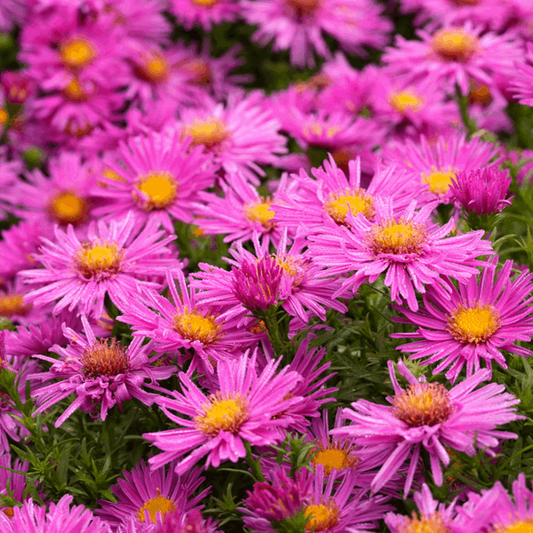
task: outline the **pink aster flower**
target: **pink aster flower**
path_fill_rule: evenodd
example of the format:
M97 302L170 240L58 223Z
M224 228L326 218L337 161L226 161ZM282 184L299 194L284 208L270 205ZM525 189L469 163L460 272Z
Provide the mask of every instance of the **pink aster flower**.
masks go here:
M181 141L175 131L172 136L164 136L154 133L147 137L141 136L129 139L127 144L121 144L115 156L106 161L107 167L114 173L112 178L102 179L105 186L94 192L95 196L105 199L105 203L95 209L94 214L108 220L132 211L137 222L144 224L150 221L157 221L171 234L174 230L174 220L192 222L191 203L198 198L199 191L212 187L215 177L210 157L202 153L202 149L198 147L190 150L190 141Z
M276 164L278 156L287 152L286 139L279 132L280 124L260 91L254 91L245 95L239 90L228 95L226 106L211 100L204 100L201 107L181 109L181 119L176 127L183 137L192 136L192 146L203 146L207 152L212 154L215 162L227 172L234 173L235 169L241 171L250 182L259 186L258 175L264 177L265 173L260 165Z
M124 315L117 319L132 326L134 336L146 336L154 339L154 349L158 352L177 351L177 358L180 366L192 358L192 369L202 362L204 371L213 372L212 362L232 358L237 350L247 347L253 337L250 332L237 327L237 320L221 312L221 306L216 304L205 304L201 302L197 290L188 287L184 275L180 272L176 275L178 282L178 287L169 276L167 280L172 301L153 291L143 292L144 301L130 301L124 309Z
M440 276L449 275L462 282L478 274L477 266L485 264L476 257L493 253L491 243L482 239L483 230L452 237L446 237L455 228L453 219L440 228L428 219L434 205L427 205L416 212L416 200L399 216L394 216L392 203L378 198L375 203L376 213L373 223L360 214L351 220L350 229L343 226L324 229L322 234L309 236L311 256L318 265L328 267L324 273L331 275L347 275L340 288L334 295L343 293L348 288L354 292L365 282L373 283L382 273L386 273L384 283L390 290L392 300L399 303L405 299L410 309L416 312L418 304L414 289L424 294L426 285L438 284L448 291L448 286Z
M332 430L332 434L352 438L355 444L362 447L361 454L371 454L383 457L383 464L372 481L371 490L377 492L405 462L410 461L404 488L404 499L409 492L415 473L420 466L419 461L422 446L429 454L431 470L435 484L440 486L443 480L441 463L447 466L451 460L446 447L474 456L477 448L493 455L501 439L517 438L516 434L495 429L499 425L524 418L516 413L514 407L520 400L505 391L505 386L491 383L475 390L479 384L489 378L489 370L482 370L449 390L439 383L426 383L424 376L418 381L401 360L397 368L410 385L403 390L397 382L393 362L388 361L389 373L394 387L395 395L386 399L392 406L380 405L361 399L344 411L344 417L351 421L351 425Z
M531 526L533 518L533 492L527 482L524 474L520 473L512 485L512 492L505 489L499 480L491 489L481 491L481 495L471 492L468 500L461 509L464 523L457 533L486 532L484 531L499 532L527 531Z
M499 171L494 168L487 169L478 169L467 173L463 171L458 172L452 180L450 190L453 195L456 202L461 205L466 212L471 212L481 215L488 215L501 212L506 205L511 205L511 200L506 198L507 194L512 178L507 171Z
M152 468L158 468L175 459L181 459L175 468L176 473L182 475L207 454L206 466L218 467L224 460L235 462L246 456L245 441L256 447L278 443L283 437L282 428L290 424L290 419L277 417L300 398L291 397L290 393L301 377L296 373L283 368L276 373L280 360L268 363L259 375L257 371L255 357L244 354L236 360L224 360L217 363L216 371L219 382L219 389L207 395L198 388L186 374L180 373L181 388L182 392L172 391L173 398L159 398L158 403L168 417L182 428L142 435L164 452L149 459ZM174 411L183 416L176 416L170 411Z
M109 225L103 222L91 223L87 232L88 238L85 242L80 241L70 224L65 232L57 227L55 231L56 243L45 239L40 254L34 258L45 267L20 272L26 284L40 285L26 295L25 302L39 306L58 301L54 308L54 315L68 307L69 311L76 309L80 312L100 318L103 312L105 295L109 295L114 304L120 307L138 293L139 287L159 287L159 283L147 280L155 275L164 276L169 269L174 272L181 269L182 263L172 257L166 245L176 238L172 235L165 237L165 232L159 229L158 220L149 221L140 231L131 212L124 219L111 221Z
M273 39L273 51L290 50L290 63L300 67L315 65L313 52L322 57L329 58L331 53L322 34L328 34L338 40L342 48L352 53L363 55L365 46L380 48L386 43L391 27L391 22L381 16L382 8L370 0L350 0L341 2L334 0L263 0L259 1L244 1L242 4L244 8L243 16L248 23L259 25L259 30L253 35L253 39L263 46Z
M165 523L168 517L175 512L185 513L198 505L207 493L208 489L195 496L193 494L205 478L199 476L199 469L192 469L187 476L181 477L174 472L171 464L167 473L164 468L151 471L143 460L131 472L123 471L124 479L118 478L118 484L110 487L118 502L99 500L99 505L103 508L95 510L95 514L102 517L113 527L117 527L131 517L137 522L146 523L160 521Z
M396 48L388 47L382 57L383 61L393 75L405 77L406 82L413 82L417 80L424 80L429 84L436 84L453 93L456 83L465 96L469 91L470 77L490 87L496 85L496 75L510 76L514 70L514 62L522 59L523 55L522 45L512 31L500 35L490 32L482 33L483 26L473 26L469 21L461 26L448 25L430 34L421 30L417 33L422 41L416 40L408 41L397 35Z
M176 16L178 23L188 30L197 25L202 27L205 31L209 32L213 26L225 22L234 22L239 18L240 8L239 3L235 0L169 0L170 8L171 12Z
M110 526L105 522L94 516L90 510L82 505L77 506L72 505L73 495L64 495L57 504L51 503L49 507L36 505L31 498L21 507L13 507L13 515L10 519L5 513L0 513L0 529L6 533L19 533L23 531L29 533L81 533L112 533Z
M6 497L11 500L21 502L27 498L24 494L26 487L26 474L29 466L29 462L23 462L18 459L13 460L12 456L8 453L0 453L0 497ZM13 508L10 506L0 505L0 511L11 517L13 514Z
M419 141L406 140L405 142L397 142L391 143L385 148L383 156L386 163L397 165L413 175L413 196L423 203L438 200L443 203L449 203L452 199L450 188L454 175L459 171L468 172L478 168L488 168L497 167L501 160L497 158L498 150L497 145L474 138L468 141L464 134L457 133L453 135L440 135L435 142L431 142L424 136L420 136ZM426 194L420 192L420 184L426 188Z
M199 509L197 508L182 513L178 510L168 514L166 519L162 524L156 524L155 533L215 533L223 533L223 531L218 529L218 522L214 521L212 517L205 518Z
M280 181L273 195L264 197L259 194L256 188L249 183L240 172L226 175L226 180L220 183L224 198L218 194L204 192L199 194L202 204L195 205L194 209L197 216L195 223L203 233L208 235L225 234L224 242L242 243L252 239L254 235L259 235L262 243L278 245L282 235L282 231L274 221L275 210L280 201L280 196L290 196L294 191L296 184L284 175Z
M446 377L454 382L465 365L467 377L479 372L481 361L491 370L493 360L506 369L505 351L527 357L533 353L527 348L515 345L517 341L530 342L533 335L533 319L531 306L533 285L533 274L525 270L515 277L512 272L513 262L507 260L501 269L497 270L497 261L495 257L492 262L484 268L479 278L473 277L465 282L460 281L457 287L449 280L445 282L448 287L446 292L431 286L424 297L424 307L416 313L404 308L396 307L405 317L396 321L418 326L418 331L411 333L395 333L392 338L413 338L420 340L397 347L404 353L411 353L410 359L424 359L426 364L439 363L432 373L438 373L449 367Z
M63 151L56 157L51 158L48 162L49 179L37 168L26 176L26 181L20 181L12 194L12 204L17 207L14 211L17 216L29 221L36 222L45 228L44 232L48 238L53 235L53 224L64 226L71 224L75 226L81 226L89 219L91 205L90 194L95 184L95 177L92 172L90 163L84 162L77 153Z
M522 105L526 105L533 106L533 92L532 88L533 72L533 43L528 42L525 57L515 63L515 70L510 76L511 91Z
M60 360L43 355L36 355L38 359L51 363L50 371L33 374L28 378L34 381L54 382L34 389L33 396L39 406L35 413L41 413L74 393L76 398L54 423L55 427L59 427L78 409L89 413L95 418L106 419L110 409L116 405L122 410L123 403L132 398L136 398L146 405L153 405L157 395L144 391L145 386L158 390L157 381L169 378L175 371L174 367L153 365L155 359L149 357L151 344L143 346L144 338L136 337L128 347L121 346L117 339L97 339L86 317L82 315L84 336L69 328L65 328L65 335L71 342L66 348L56 345L51 350L60 356Z
M298 175L290 176L299 183L297 188L290 188L290 194L281 191L280 200L275 207L275 221L284 226L301 229L310 233L320 232L323 226L340 225L350 226L350 214L355 217L359 212L371 221L374 217L375 211L374 204L377 197L392 198L397 209L405 209L411 200L410 185L411 179L403 169L389 167L385 172L379 167L367 188L363 188L361 182L361 163L359 158L349 162L347 175L340 169L332 156L323 161L323 166L311 170L312 177L302 169Z
M414 492L413 499L417 507L418 513L413 512L411 516L405 516L390 512L385 514L384 520L391 533L414 533L418 531L439 532L457 533L457 529L463 520L458 515L458 510L455 504L455 500L448 506L437 501L433 497L427 484L424 483L420 492ZM468 533L474 533L478 529L471 529Z

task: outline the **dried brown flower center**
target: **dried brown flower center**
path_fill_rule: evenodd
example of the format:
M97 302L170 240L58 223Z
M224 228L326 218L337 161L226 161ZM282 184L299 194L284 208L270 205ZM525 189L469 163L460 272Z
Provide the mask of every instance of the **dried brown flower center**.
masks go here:
M88 346L84 351L82 355L81 360L84 375L89 378L95 378L103 376L111 377L127 373L130 368L130 360L124 348L119 344L115 338L110 339L98 339L92 346Z

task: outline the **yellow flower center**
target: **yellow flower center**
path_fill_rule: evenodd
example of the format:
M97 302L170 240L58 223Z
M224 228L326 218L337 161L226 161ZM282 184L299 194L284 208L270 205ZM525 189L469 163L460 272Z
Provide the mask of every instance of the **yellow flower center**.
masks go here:
M84 221L87 216L88 206L86 200L69 191L64 192L60 192L53 197L48 207L48 210L52 217L61 224L71 224L75 225Z
M79 38L81 39L75 39L69 40L61 44L59 48L59 51L63 64L68 67L76 69L84 67L90 64L97 54L96 50L89 41Z
M65 96L70 100L76 102L80 102L88 100L88 95L82 88L80 84L78 79L73 78L66 87L62 91Z
M448 318L447 329L456 340L468 344L473 344L477 345L485 342L499 329L501 322L499 317L499 313L492 305L476 305L472 307L466 307L461 304L457 309L452 312Z
M193 139L193 145L204 145L209 148L215 148L228 138L229 133L221 119L215 118L205 120L195 119L192 123L184 126L183 131L183 136L191 136Z
M492 533L533 533L533 519L530 518L523 521L514 522L513 524L505 526L506 525L499 526L494 529Z
M417 112L423 104L424 102L423 98L414 93L412 90L406 90L401 92L396 93L392 93L389 97L389 102L392 107L397 111L402 114L408 111Z
M210 315L204 316L195 311L189 312L185 307L183 312L174 316L173 320L174 330L184 338L193 341L199 341L205 345L211 344L217 340L221 335L220 333L222 326L217 323L214 316Z
M397 533L449 533L449 529L445 524L442 516L438 513L433 513L432 515L419 518L414 514L411 518L405 518L405 525L401 525L398 529Z
M316 467L319 463L323 466L325 474L330 474L333 469L341 470L348 468L355 468L359 461L359 457L352 452L352 447L350 444L346 444L341 448L338 442L330 443L325 447L321 446L312 460L312 464Z
M477 37L469 34L461 28L456 28L452 29L440 29L433 37L433 41L432 46L435 53L443 60L448 61L466 62L479 50L479 41Z
M167 80L170 70L167 60L163 55L157 52L146 54L143 56L141 64L136 66L136 72L139 77L150 82L157 83Z
M271 209L271 202L269 198L264 198L257 202L252 202L244 206L244 215L247 220L251 222L258 222L267 231L273 229L276 224L270 221L274 218L275 214L274 209Z
M327 214L339 225L347 225L346 221L346 217L349 211L354 216L361 212L367 219L372 217L374 213L374 201L373 197L367 194L364 189L356 188L347 188L344 190L338 191L330 194L327 201L324 204L324 208Z
M16 293L6 294L4 293L0 293L0 317L9 317L17 315L23 315L27 313L30 309L32 305L25 305L23 301L23 295Z
M177 195L178 185L173 176L168 172L160 172L154 171L145 176L140 176L140 180L133 192L133 197L137 204L147 211L165 208L173 203ZM142 195L138 195L138 190Z
M157 489L157 496L153 498L148 500L138 511L138 516L140 521L144 522L146 518L145 515L145 511L149 512L150 519L152 523L156 522L157 515L158 511L163 519L166 514L174 511L176 508L174 502L166 498L160 494L160 489Z
M439 170L432 168L430 174L422 173L422 183L427 184L429 191L435 194L443 194L447 193L457 170L450 168L447 171L443 170Z
M406 389L394 396L392 404L394 416L407 424L411 427L418 427L426 425L431 426L444 422L453 414L454 407L450 400L448 391L442 384L434 383L421 383L417 384L412 384Z
M292 9L297 17L300 18L312 15L316 12L320 5L320 0L286 0L287 5Z
M88 346L84 351L80 360L83 366L83 372L86 377L91 378L96 378L102 376L110 377L126 373L130 367L130 361L128 356L122 347L115 338L110 339L101 339L96 341L92 346Z
M423 225L407 221L402 218L397 222L393 220L372 227L367 238L370 249L374 255L385 254L418 254L422 252L424 245L427 240L427 236Z
M209 397L209 402L201 406L201 415L195 417L195 424L199 430L209 436L215 437L221 431L226 431L234 434L238 432L241 426L246 420L248 416L247 402L246 399L237 394L224 396L220 391Z
M337 506L333 500L330 500L327 505L322 504L311 504L306 507L304 513L308 519L305 530L317 532L323 531L334 527L337 523L340 516L340 512Z
M7 123L9 119L9 115L5 108L0 108L0 126L2 126Z
M302 129L303 134L307 137L314 137L316 136L321 137L325 136L327 140L334 137L341 129L341 128L337 126L333 126L327 127L320 124L316 122L312 123L306 124L305 123Z
M78 271L86 278L90 278L94 276L99 277L103 275L106 277L115 274L119 271L123 253L116 244L101 243L100 239L89 243L84 243L81 248L77 251L76 258L76 266Z

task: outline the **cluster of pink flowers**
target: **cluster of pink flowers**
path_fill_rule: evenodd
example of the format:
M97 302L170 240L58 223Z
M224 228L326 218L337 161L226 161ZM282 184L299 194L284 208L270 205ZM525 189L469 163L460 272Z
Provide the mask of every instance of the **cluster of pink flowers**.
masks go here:
M254 480L233 511L248 532L375 532L384 523L392 533L494 533L531 531L533 495L522 472L509 491L500 483L480 491L464 489L450 506L437 502L429 487L441 487L456 453L494 459L525 418L518 398L492 377L533 351L533 273L504 256L496 224L514 200L509 186L522 187L521 202L530 199L531 155L494 142L518 134L507 110L533 105L533 11L530 0L280 0L4 0L0 2L0 29L17 41L16 58L0 78L0 374L16 375L15 388L0 392L0 531L43 533L217 533L225 528L205 512L214 471L235 468ZM15 459L11 444L32 446L26 415L51 417L54 431L76 432L71 423L78 415L104 425L133 406L154 419L141 434L151 453L121 476L89 510L68 494L51 502L45 486L25 487L28 464ZM362 335L351 313L359 297L370 312L382 296L393 317L388 341L410 360L379 358L390 389L388 397L345 397L350 384L334 376L346 368L327 349L337 327ZM216 39L248 24L250 45L286 57L294 68L315 68L312 75L270 93L259 87L247 67L241 44L230 43L221 54ZM394 17L413 15L417 38L394 35ZM301 439L311 451L299 459L308 465L287 463L290 439ZM400 515L392 503L410 497L419 513ZM382 51L380 63L354 68L374 48ZM327 410L337 400L344 402L330 425ZM228 253L210 262L218 242Z

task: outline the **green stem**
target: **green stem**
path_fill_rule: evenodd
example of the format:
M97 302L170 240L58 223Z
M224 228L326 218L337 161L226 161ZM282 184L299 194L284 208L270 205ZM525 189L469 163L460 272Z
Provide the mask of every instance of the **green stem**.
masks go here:
M246 460L251 470L254 477L257 481L265 481L265 477L263 476L262 471L259 460L254 459L252 453L251 446L249 442L245 440L244 443L246 451Z
M468 99L467 95L463 95L458 85L456 83L456 94L462 121L465 127L468 131L469 139L477 130L477 126L475 122L470 117L468 111Z

